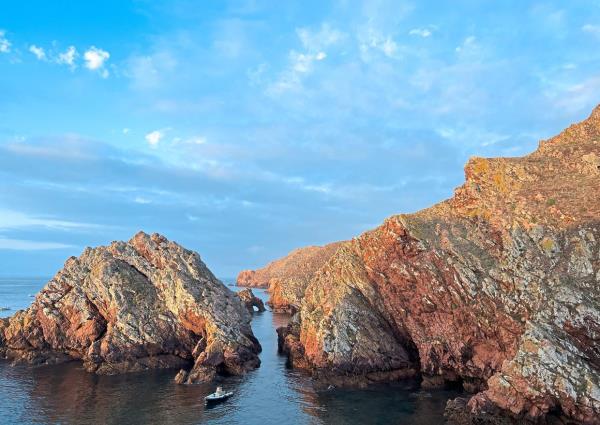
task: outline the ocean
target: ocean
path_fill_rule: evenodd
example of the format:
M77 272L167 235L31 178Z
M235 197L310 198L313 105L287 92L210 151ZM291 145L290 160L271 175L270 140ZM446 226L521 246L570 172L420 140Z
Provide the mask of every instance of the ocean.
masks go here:
M459 394L454 390L421 391L417 382L410 381L372 386L366 389L336 389L315 391L309 377L286 367L286 358L278 354L276 328L289 322L289 315L267 312L254 314L252 327L263 348L260 368L242 377L222 377L217 383L184 386L173 383L176 371L168 370L127 374L118 376L98 376L87 373L78 362L54 366L13 366L0 359L0 424L7 424L313 424L381 424L434 425L443 424L443 412L447 400ZM29 304L48 278L0 278L0 307L11 308L0 313L0 317L6 317ZM203 398L214 390L217 384L235 393L229 401L206 409ZM254 290L255 294L264 300L268 297L264 290Z

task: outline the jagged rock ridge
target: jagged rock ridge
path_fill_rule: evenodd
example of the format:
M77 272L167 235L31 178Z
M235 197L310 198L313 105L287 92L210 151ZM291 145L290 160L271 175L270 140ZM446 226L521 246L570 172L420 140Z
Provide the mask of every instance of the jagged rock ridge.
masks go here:
M600 106L586 121L572 126L556 137L542 142L536 152L521 158L473 158L465 167L466 183L456 190L455 197L418 213L391 217L380 226L343 245L310 281L293 324L279 331L280 345L294 365L312 370L315 375L367 382L401 376L403 371L418 370L427 386L450 381L462 382L465 388L478 393L466 405L471 415L504 411L518 418L536 419L556 410L572 419L593 425L600 422Z
M103 374L111 374L155 368L192 367L191 373L183 372L185 382L208 381L217 373L241 374L258 366L260 346L250 327L251 317L239 297L224 286L210 271L195 252L187 250L157 234L150 236L141 231L128 242L113 242L110 246L87 248L79 258L72 257L36 297L31 306L0 322L0 355L9 359L39 364L81 360L88 371Z

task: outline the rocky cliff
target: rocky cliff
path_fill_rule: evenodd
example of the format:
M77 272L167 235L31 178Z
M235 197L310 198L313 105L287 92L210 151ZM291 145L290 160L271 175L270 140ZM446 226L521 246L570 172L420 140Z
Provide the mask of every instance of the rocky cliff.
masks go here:
M39 364L49 364L80 359L88 371L103 374L112 374L156 368L183 367L192 371L179 374L181 382L209 381L217 373L241 374L258 366L260 345L253 335L250 325L251 317L239 297L224 286L203 263L197 253L187 250L157 234L138 233L128 242L114 242L109 246L86 249L79 258L72 257L41 291L27 310L17 312L13 317L0 321L0 355L9 359Z
M343 245L310 281L295 319L287 329L279 329L280 345L295 366L309 369L318 377L338 382L363 383L421 373L425 387L453 381L476 393L464 407L473 418L484 413L508 413L519 421L540 418L550 412L560 412L572 419L591 424L600 424L600 107L585 121L570 127L556 137L542 142L536 152L521 158L471 159L465 167L466 183L457 189L453 198L418 213L391 217L378 227Z
M241 286L268 288L271 297L267 303L274 311L292 313L297 310L306 287L314 275L331 257L342 243L338 242L322 246L310 246L294 250L284 257L270 263L262 269L241 271L237 279L237 284Z

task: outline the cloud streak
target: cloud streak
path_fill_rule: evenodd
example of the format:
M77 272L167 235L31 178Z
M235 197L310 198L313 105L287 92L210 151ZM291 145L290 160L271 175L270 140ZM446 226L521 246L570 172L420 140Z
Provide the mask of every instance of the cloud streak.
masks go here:
M37 228L43 228L55 230L68 231L86 230L90 229L99 228L100 226L94 224L72 221L56 219L51 217L47 217L31 215L17 211L6 209L0 209L0 230Z
M68 249L76 247L75 246L68 244L53 242L37 241L33 241L16 239L12 239L0 237L0 250L25 251L38 251L53 250Z

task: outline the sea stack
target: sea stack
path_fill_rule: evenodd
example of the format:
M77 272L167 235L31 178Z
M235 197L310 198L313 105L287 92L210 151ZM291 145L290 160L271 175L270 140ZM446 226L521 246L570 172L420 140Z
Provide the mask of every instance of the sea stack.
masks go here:
M128 242L114 242L108 246L86 249L79 258L72 257L38 294L30 307L0 322L0 355L8 359L36 364L51 364L80 359L88 371L100 374L114 374L158 368L183 368L179 381L187 383L209 381L218 373L242 374L259 366L260 346L250 327L251 316L238 296L223 285L204 264L197 253L186 249L158 234L150 235L140 232Z
M541 142L536 152L521 158L472 158L465 167L466 181L449 200L417 213L390 217L382 225L341 246L311 280L305 292L296 319L288 328L280 329L280 345L295 366L311 370L315 376L341 383L366 383L419 373L428 388L455 381L476 394L464 405L463 418L502 413L517 421L538 420L553 411L586 424L600 424L600 106L583 122L573 125L552 139Z
M246 288L236 293L240 298L250 313L252 313L256 310L258 312L262 312L266 311L263 301L260 298L256 297L250 288Z

